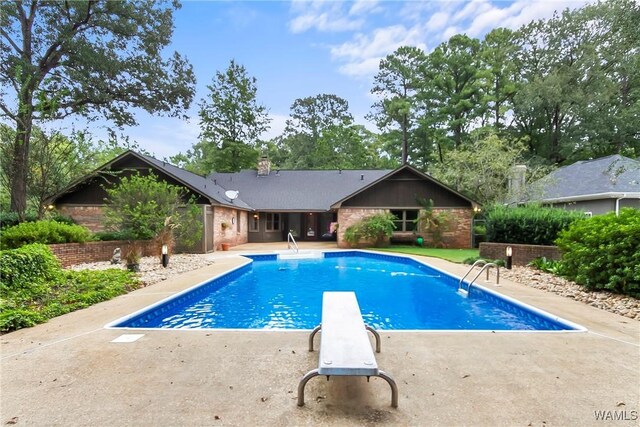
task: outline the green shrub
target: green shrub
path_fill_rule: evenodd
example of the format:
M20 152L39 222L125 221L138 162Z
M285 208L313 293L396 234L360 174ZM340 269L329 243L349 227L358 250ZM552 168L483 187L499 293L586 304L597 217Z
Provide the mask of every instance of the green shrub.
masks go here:
M553 245L560 232L568 228L574 221L585 218L584 213L555 208L547 208L532 206L511 208L502 206L494 206L487 211L486 216L487 242L540 245Z
M396 217L389 213L383 213L370 216L352 225L345 230L344 240L354 247L364 241L370 242L376 247L381 245L391 237L395 228L394 221Z
M134 274L127 271L116 269L97 271L86 270L82 271L62 271L53 278L49 280L42 281L39 287L46 289L46 292L35 291L31 288L27 289L8 289L3 293L4 299L0 300L0 331L5 332L10 331L44 322L51 318L93 305L138 288L141 284Z
M126 231L102 231L94 234L94 239L100 241L107 241L128 240L135 240L134 236L130 233Z
M17 248L24 245L32 243L40 243L47 244L76 242L80 243L88 241L91 237L90 231L82 226L65 224L54 221L39 221L37 222L24 222L3 231L0 237L0 247L3 249Z
M640 210L629 208L621 209L619 216L614 213L598 216L573 223L569 229L561 233L556 243L562 252L563 272L568 278L592 290L606 290L640 297Z
M545 257L540 257L531 261L528 265L544 272L550 273L559 276L563 275L562 262L557 260L549 259Z
M35 292L43 282L53 280L59 275L62 270L59 262L48 247L42 244L30 244L17 249L0 251L0 290L4 291L16 291L21 289L31 293Z
M8 212L2 211L0 214L0 229L3 229L17 225L20 223L17 212ZM52 220L60 223L69 224L75 224L75 221L70 217L66 216L56 213L50 213L45 215L46 219ZM31 212L26 212L24 220L21 222L34 222L38 221L37 213Z
M27 309L3 309L0 312L0 331L6 332L33 326L46 320L43 315L35 311Z
M0 229L4 230L9 227L12 227L20 223L19 218L17 212L8 212L2 211L4 212L0 212ZM37 221L37 213L25 212L25 218L23 222L33 222Z

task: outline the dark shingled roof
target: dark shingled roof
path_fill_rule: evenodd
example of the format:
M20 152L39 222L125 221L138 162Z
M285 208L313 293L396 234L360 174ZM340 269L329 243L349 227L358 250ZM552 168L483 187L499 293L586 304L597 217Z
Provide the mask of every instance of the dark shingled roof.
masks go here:
M569 201L573 198L587 199L590 195L595 199L610 197L616 194L627 193L634 193L640 196L640 161L617 155L613 155L598 159L578 162L558 169L541 179L531 184L528 192L530 200L551 201L559 199Z
M269 211L326 211L330 210L331 205L390 173L390 170L287 170L271 171L268 176L259 176L256 170L244 170L236 173L213 173L207 178L228 190L238 190L240 198L248 202L254 210Z
M231 200L225 196L225 191L229 189L215 184L211 180L186 170L180 168L163 161L158 160L150 156L131 152L131 153L139 156L160 170L180 181L189 187L219 204L249 210L253 208L243 201L241 197Z

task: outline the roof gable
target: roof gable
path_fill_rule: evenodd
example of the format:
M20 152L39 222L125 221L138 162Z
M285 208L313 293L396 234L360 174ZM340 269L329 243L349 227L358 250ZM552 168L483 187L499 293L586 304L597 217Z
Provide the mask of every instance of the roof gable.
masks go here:
M332 207L350 206L409 207L419 208L418 198L432 199L435 207L470 207L478 204L477 203L432 177L408 165L403 165L357 191L336 202Z
M112 170L122 170L151 169L169 177L193 192L209 200L213 203L225 206L230 206L241 209L251 210L250 206L240 199L230 200L225 195L225 189L211 182L204 177L182 169L163 161L158 160L150 156L145 155L129 150L118 156L87 175L74 182L61 192L52 198L54 202L78 190L84 185L92 181L97 177Z

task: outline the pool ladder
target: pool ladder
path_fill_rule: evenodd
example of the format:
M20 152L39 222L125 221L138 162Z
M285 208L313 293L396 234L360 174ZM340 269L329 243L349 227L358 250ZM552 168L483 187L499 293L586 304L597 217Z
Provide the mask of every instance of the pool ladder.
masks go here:
M287 237L288 249L291 249L293 245L293 249L296 254L297 253L299 252L299 249L297 244L291 232L289 232Z
M492 262L488 262L484 260L477 260L471 267L464 276L460 279L458 289L458 293L463 296L467 297L471 286L475 281L482 273L484 271L486 271L486 281L489 282L489 271L493 266L496 270L496 285L499 285L500 277L499 266ZM464 279L473 271L476 266L483 266L480 270L475 276L468 284L467 289L464 289Z

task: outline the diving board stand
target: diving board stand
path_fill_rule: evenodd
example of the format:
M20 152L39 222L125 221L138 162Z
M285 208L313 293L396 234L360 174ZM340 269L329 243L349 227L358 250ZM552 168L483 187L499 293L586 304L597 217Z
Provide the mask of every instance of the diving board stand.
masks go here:
M301 378L298 388L298 406L304 406L304 389L307 383L311 378L321 375L327 376L327 381L331 375L346 376L375 376L383 378L390 385L392 393L391 407L398 407L398 388L393 378L378 368L368 335L367 330L371 331L376 339L376 351L380 353L380 336L376 331L364 324L357 300L354 292L323 292L322 323L312 331L309 338L309 351L313 351L313 337L321 330L319 361L319 367L310 371Z

